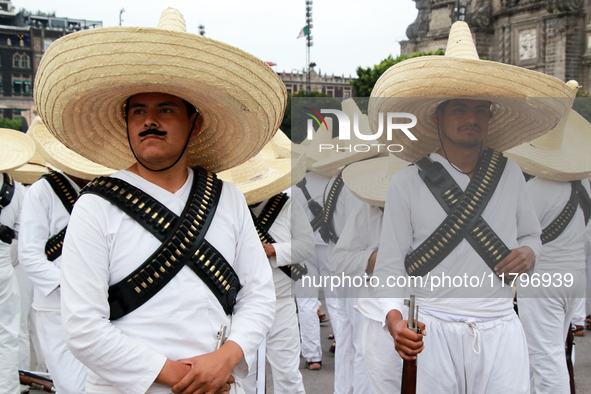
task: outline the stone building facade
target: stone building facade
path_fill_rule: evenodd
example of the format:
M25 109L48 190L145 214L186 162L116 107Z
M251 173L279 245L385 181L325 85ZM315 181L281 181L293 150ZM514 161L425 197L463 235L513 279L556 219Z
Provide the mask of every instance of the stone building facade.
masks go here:
M329 75L317 73L312 66L310 73L310 83L311 91L315 91L327 94L332 97L347 98L353 97L353 88L350 82L352 80L351 76L347 77L341 76ZM284 72L277 73L285 85L287 90L288 94L293 94L298 92L307 90L307 73L294 70L290 73Z
M577 80L582 86L582 91L591 91L590 71L591 63L591 4L584 0L414 0L419 11L417 18L407 29L408 41L401 41L401 53L409 55L418 51L445 49L450 27L453 21L459 17L464 19L470 26L480 57L518 66L552 75L564 81ZM464 11L462 16L455 12L455 8Z

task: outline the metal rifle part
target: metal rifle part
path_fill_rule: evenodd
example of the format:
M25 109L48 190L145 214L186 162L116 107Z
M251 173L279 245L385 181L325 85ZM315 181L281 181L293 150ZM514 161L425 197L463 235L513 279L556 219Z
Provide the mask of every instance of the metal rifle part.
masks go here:
M217 337L216 350L220 349L227 339L226 334L227 327L226 325L222 325L219 332L217 333Z
M401 394L416 394L417 363L417 358L414 360L404 360L403 363L402 379L401 384ZM410 330L420 334L421 332L418 326L418 311L419 307L415 305L415 295L410 295L409 299L404 301L405 305L409 307L409 310L407 326Z

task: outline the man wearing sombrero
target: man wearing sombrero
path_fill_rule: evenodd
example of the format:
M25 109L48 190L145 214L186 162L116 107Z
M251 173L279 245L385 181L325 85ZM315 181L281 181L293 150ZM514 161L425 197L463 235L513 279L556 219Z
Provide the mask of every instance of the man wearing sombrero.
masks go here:
M37 109L50 131L69 148L96 162L122 171L90 183L76 203L68 227L62 255L62 315L68 347L88 368L86 392L161 393L177 392L241 392L240 381L254 366L254 356L273 320L274 298L271 271L242 194L232 185L220 182L213 173L238 165L256 154L277 131L285 108L286 92L281 80L263 61L228 45L186 32L181 13L170 8L163 12L158 28L117 27L91 30L69 35L53 43L42 59L35 84ZM218 334L222 326L227 326L227 340Z
M36 312L36 331L47 368L58 392L76 394L84 391L86 376L85 368L72 354L68 349L63 336L60 309L60 272L62 247L70 215L81 188L96 176L108 176L115 171L84 158L67 148L51 135L41 121L35 121L31 133L45 160L53 168L58 168L64 172L53 171L45 175L31 186L25 195L21 216L21 235L19 239L19 259L28 277L34 285L34 298L32 306Z
M25 191L23 186L11 178L5 171L20 167L28 162L33 155L35 150L33 141L23 133L8 129L0 129L0 180L0 345L0 386L3 392L10 394L20 394L19 377L19 337L20 315L20 300L19 289L16 276L11 262L12 242L18 238L20 223L20 212Z
M519 164L523 171L536 177L527 182L527 187L543 231L541 237L543 247L529 283L518 281L517 297L520 317L526 334L530 358L533 391L537 394L548 393L570 392L570 381L564 351L565 340L577 307L585 296L587 224L591 215L590 183L591 163L588 153L591 148L591 124L575 110L571 110L552 131L528 143L508 150L506 155ZM570 281L570 286L547 286L549 278L551 283L561 279ZM543 280L546 286L535 286L535 279Z
M395 154L416 164L397 172L391 181L385 206L384 221L375 271L384 287L376 287L385 322L395 342L396 351L407 361L418 356L417 393L523 393L529 391L529 368L527 348L523 329L513 309L510 280L531 268L541 249L540 228L519 167L506 159L499 152L541 135L555 126L571 105L576 91L576 83L566 84L553 77L512 66L479 60L468 25L457 21L452 27L445 56L412 59L393 66L376 82L369 108L370 121L375 131L379 116L394 112L409 112L417 117L417 126L412 129L416 142L400 135L404 150ZM417 297L421 335L409 329L401 314L409 290ZM419 280L402 285L411 278Z

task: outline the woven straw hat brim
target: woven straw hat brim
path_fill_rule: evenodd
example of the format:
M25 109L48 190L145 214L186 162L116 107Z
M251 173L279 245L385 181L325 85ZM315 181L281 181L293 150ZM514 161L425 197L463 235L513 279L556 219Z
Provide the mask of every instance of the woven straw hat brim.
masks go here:
M233 181L230 171L225 171L218 174L219 178L235 185L244 195L248 205L255 204L265 200L287 189L304 178L306 171L305 156L302 156L292 164L292 160L288 159L278 159L265 161L270 170L264 174L254 174L249 166L247 162L231 170L242 172L241 177L248 177L252 173L252 178L244 182L237 182Z
M282 121L287 95L285 87L275 72L263 61L232 46L194 34L157 28L111 27L73 33L54 41L43 57L35 79L35 101L39 112L50 131L70 149L97 163L117 169L127 168L135 162L127 140L126 124L122 111L126 99L135 94L154 92L165 93L181 97L196 107L205 121L201 133L189 143L187 150L189 167L199 165L211 171L219 171L238 165L253 156L270 140Z
M91 180L98 176L108 176L114 173L114 169L108 168L93 162L83 157L77 153L69 149L54 137L42 123L35 127L33 131L33 136L42 148L42 153L46 162L66 173L82 179Z
M456 98L464 98L488 100L495 104L494 114L489 125L489 131L484 143L488 147L501 151L507 150L524 142L532 140L553 128L571 107L576 93L576 89L551 76L518 67L495 62L442 56L426 56L404 61L393 66L384 73L377 82L372 92L369 107L369 115L371 127L375 134L378 129L378 113L397 112L407 112L417 116L417 125L410 130L416 137L418 141L412 141L402 132L395 132L395 143L403 144L404 150L395 154L402 159L413 161L435 150L440 144L436 127L432 120L432 116L437 106L445 100ZM394 143L385 139L385 131L379 142L384 143Z
M46 166L35 164L27 164L15 169L7 171L10 176L18 182L25 184L32 184L38 180L42 176L50 171Z
M390 182L392 177L395 173L411 164L411 163L397 158L389 157L381 157L351 164L343 170L343 181L350 190L357 198L374 206L384 207Z
M33 156L35 151L35 143L26 134L12 129L0 129L0 141L3 141L0 145L0 172L3 172L20 167L27 163Z
M41 119L38 115L33 121L29 127L26 133L33 140L35 144L35 152L33 157L29 160L29 164L37 164L45 166L46 162L43 156L43 148L39 144L33 137L33 131L35 127L42 123Z
M525 144L520 145L505 152L506 156L517 163L524 172L550 180L561 181L569 181L585 179L591 177L591 124L576 111L572 110L566 115L564 133L560 147L556 144L551 147L540 144L537 139ZM544 138L548 137L554 131L550 131Z

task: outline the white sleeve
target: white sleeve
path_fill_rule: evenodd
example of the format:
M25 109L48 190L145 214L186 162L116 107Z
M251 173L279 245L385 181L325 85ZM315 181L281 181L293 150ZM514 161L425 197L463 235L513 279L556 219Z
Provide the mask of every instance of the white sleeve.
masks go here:
M46 297L60 286L60 268L53 262L48 260L45 254L45 246L50 236L50 212L49 201L51 190L47 189L51 186L43 179L31 186L24 197L23 206L21 214L21 225L22 231L18 241L19 259L20 264L26 272L28 277L38 290Z
M147 391L160 372L166 361L166 357L140 342L124 334L109 321L110 309L108 301L109 275L109 254L107 230L107 215L103 207L96 201L101 197L85 195L78 199L69 222L62 254L62 270L61 307L62 321L66 343L75 357L91 370L124 393L143 393Z
M300 263L311 257L314 249L314 235L311 227L309 223L305 212L301 205L297 200L290 198L285 208L287 208L286 213L290 221L291 240L287 242L278 242L273 244L276 254L276 263L277 267L284 266L291 264Z
M10 203L7 206L0 210L0 224L1 224L13 230L15 234L15 238L18 238L20 225L20 211L21 209L24 191L24 187L18 182L14 182L15 188L13 196ZM0 241L0 261L2 261L0 265L4 264L3 262L5 259L8 263L11 261L12 249L12 245Z
M367 266L369 258L373 252L378 250L369 246L369 241L365 238L369 235L366 230L368 225L367 221L363 216L363 209L366 203L361 203L355 207L349 216L333 252L331 256L332 265L335 269L335 274L339 275L343 273L348 276L363 276Z
M539 219L529 194L528 189L525 184L525 179L520 176L519 188L519 192L517 204L517 240L520 247L525 246L530 247L535 254L537 261L542 251L541 235L542 231ZM543 209L548 210L543 206L537 207L541 213ZM531 266L533 270L535 264Z
M240 196L236 202L241 236L236 248L235 262L233 267L240 281L241 289L238 293L233 313L231 332L228 339L237 343L243 349L244 357L236 367L235 371L239 377L244 378L256 368L256 351L270 329L273 322L275 311L275 292L271 268L253 223L252 218L242 194L235 189L235 194ZM236 188L232 185L224 184L225 189Z
M374 275L378 277L381 285L376 288L376 293L378 297L378 302L383 311L384 321L389 311L396 309L403 315L404 305L405 289L387 285L389 277L397 278L407 276L404 264L406 254L410 252L413 239L413 230L411 221L412 195L413 186L407 171L418 171L413 168L396 173L390 183L386 200L380 242L374 271Z

